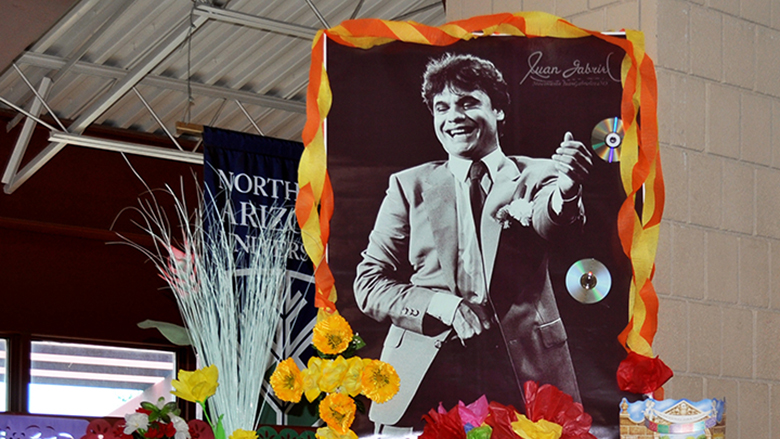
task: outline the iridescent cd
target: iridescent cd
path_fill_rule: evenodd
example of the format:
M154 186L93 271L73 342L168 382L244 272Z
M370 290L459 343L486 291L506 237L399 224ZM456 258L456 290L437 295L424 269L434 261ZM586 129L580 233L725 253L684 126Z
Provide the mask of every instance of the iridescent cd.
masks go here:
M614 117L603 120L596 125L593 130L591 139L592 147L595 153L604 160L610 163L617 162L620 160L622 142L624 135L624 130L621 118Z
M602 263L595 259L587 258L576 262L568 269L565 280L566 287L570 295L576 300L585 304L591 304L596 303L604 299L609 293L611 286L611 276L608 269Z

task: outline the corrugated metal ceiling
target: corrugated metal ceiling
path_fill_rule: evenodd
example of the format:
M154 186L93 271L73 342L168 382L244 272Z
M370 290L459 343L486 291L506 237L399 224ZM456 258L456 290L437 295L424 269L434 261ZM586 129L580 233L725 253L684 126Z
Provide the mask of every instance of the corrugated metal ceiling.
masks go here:
M45 76L53 80L46 101L58 118L73 121L67 128L70 133L80 133L92 123L141 132L163 134L163 129L144 105L144 99L169 131L174 133L177 120L247 132L256 132L253 122L267 136L298 140L305 121L305 98L312 38L317 29L335 25L349 18L375 18L413 21L436 26L445 22L442 0L236 0L206 3L187 0L81 0L47 33L17 58L15 64L34 87L38 88ZM0 78L0 96L20 107L29 108L35 96L15 68L8 68ZM188 87L192 96L192 103L188 105ZM53 154L59 149L52 143Z

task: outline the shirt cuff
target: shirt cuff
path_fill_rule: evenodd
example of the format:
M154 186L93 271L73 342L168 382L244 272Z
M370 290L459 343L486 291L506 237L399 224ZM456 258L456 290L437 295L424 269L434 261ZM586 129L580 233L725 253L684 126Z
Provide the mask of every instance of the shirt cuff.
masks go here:
M462 298L450 294L442 293L435 293L430 302L426 311L427 314L439 320L447 326L451 326L453 321L456 310L462 300Z

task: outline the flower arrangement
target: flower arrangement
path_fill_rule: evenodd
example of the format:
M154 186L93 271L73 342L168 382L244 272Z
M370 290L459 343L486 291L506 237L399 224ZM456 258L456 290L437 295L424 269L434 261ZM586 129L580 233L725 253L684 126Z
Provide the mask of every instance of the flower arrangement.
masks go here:
M155 404L145 401L141 403L141 407L134 412L126 415L122 431L125 439L193 439L198 439L191 434L189 424L180 417L180 411L175 402L165 402L162 396ZM223 424L223 415L220 415L216 423L211 420L206 409L206 401L217 393L219 372L216 366L212 365L193 371L179 370L178 379L171 381L174 389L171 393L180 398L200 405L213 434L213 439L225 439L226 433ZM228 439L257 439L257 432L240 429L235 429Z
M596 439L589 431L593 420L583 409L582 405L573 401L571 396L548 384L540 386L534 382L530 381L525 383L524 388L526 401L525 414L521 414L512 406L505 406L496 402L489 402L484 395L469 405L462 402L448 411L441 406L422 417L427 421L420 439L515 439L519 438L528 439Z
M233 226L221 220L233 212L230 205L219 207L212 194L199 192L199 203L193 210L169 186L161 192L149 190L145 198L139 198L139 206L132 208L141 218L135 222L139 228L152 238L152 247L148 248L120 235L130 245L145 254L152 262L173 293L187 330L187 335L199 360L223 372L223 384L207 397L212 397L207 410L201 399L202 390L190 389L197 393L187 395L182 391L181 398L197 402L228 431L257 428L260 413L256 408L263 391L265 373L269 365L272 344L281 314L280 308L286 288L287 260L293 237L291 229L284 226L282 216L268 217L264 228L251 229L246 238L255 244L256 250L245 252L237 240ZM169 218L168 211L157 198L157 192L172 197L174 218ZM224 439L224 435L215 429L216 439Z
M312 341L317 355L310 358L306 368L302 371L291 357L278 364L270 379L271 386L280 400L296 403L304 396L311 404L319 399L319 415L327 425L317 430L316 435L318 439L356 439L357 435L350 429L357 411L363 411L363 405L357 398L361 394L376 403L383 403L389 400L398 392L400 380L394 368L389 364L382 361L357 357L354 353L365 345L361 338L353 332L347 321L336 312L331 314L321 311L313 331Z

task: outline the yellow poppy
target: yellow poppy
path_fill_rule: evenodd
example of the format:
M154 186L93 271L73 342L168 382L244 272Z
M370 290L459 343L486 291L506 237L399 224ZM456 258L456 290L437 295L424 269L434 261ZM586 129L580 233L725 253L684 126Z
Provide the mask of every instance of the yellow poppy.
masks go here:
M358 357L352 357L347 360L348 366L347 371L342 381L339 391L342 393L346 393L353 397L361 393L362 388L363 360Z
M358 437L352 430L348 430L346 434L339 434L329 427L325 426L327 427L318 428L315 435L317 439L357 439Z
M516 414L518 420L511 423L513 431L523 439L559 439L562 434L562 426L541 418L537 423L532 421L522 414Z
M213 365L193 371L188 371L180 370L178 374L178 380L172 380L172 385L175 389L172 394L190 402L203 403L216 392L218 385L218 368L214 365Z
M325 397L319 404L319 410L320 416L333 431L340 435L347 434L355 418L356 409L356 405L353 399L349 396L338 393L333 393Z
M316 323L314 328L312 341L316 349L325 354L331 355L341 353L347 348L353 337L353 332L349 324L343 317L338 314L334 314Z
M363 359L364 367L362 377L362 393L374 402L383 403L389 400L398 392L400 384L400 379L393 366L379 360Z
M335 360L324 360L322 364L321 373L318 383L320 390L327 393L331 393L335 391L342 382L346 374L348 367L348 363L342 356L338 356Z
M308 401L312 402L320 395L321 391L318 384L321 374L322 359L318 357L311 357L308 362L307 369L302 370L303 391Z
M294 360L292 358L288 358L277 365L275 370L270 379L271 385L277 397L282 400L292 402L299 402L303 391L303 380L301 372Z
M249 431L241 429L236 429L229 437L229 439L257 439L258 437L257 432L255 431Z

